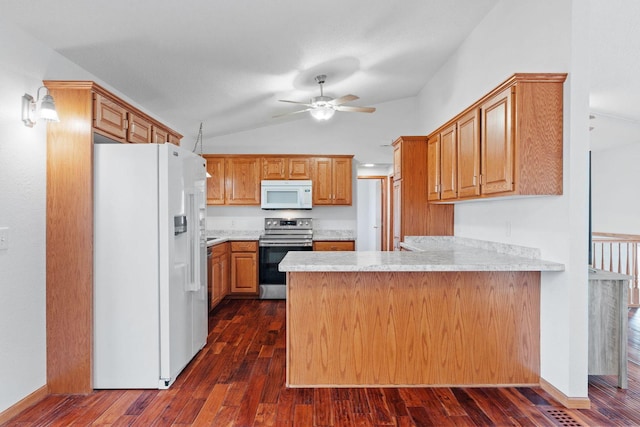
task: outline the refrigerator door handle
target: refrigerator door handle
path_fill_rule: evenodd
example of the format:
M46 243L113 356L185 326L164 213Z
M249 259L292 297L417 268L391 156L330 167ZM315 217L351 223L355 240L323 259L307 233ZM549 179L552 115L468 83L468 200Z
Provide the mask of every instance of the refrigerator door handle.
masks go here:
M201 287L200 278L200 262L199 251L200 247L199 228L195 226L189 228L189 264L186 290L195 292L199 291ZM188 213L191 218L195 218L198 212L196 196L192 191L187 194L188 201L187 205ZM192 225L196 223L196 221L192 221Z

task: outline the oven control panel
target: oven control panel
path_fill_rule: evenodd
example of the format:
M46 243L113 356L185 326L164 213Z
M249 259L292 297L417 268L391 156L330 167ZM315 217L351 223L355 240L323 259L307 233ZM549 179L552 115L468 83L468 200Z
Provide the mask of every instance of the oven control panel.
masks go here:
M265 231L272 230L313 230L313 222L311 218L265 218Z

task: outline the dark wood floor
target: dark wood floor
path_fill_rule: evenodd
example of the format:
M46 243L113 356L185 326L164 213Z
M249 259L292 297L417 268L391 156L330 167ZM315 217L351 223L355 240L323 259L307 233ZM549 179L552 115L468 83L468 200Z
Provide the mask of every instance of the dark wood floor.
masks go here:
M227 300L215 309L209 319L210 329L208 344L183 372L169 390L123 390L97 391L89 395L52 395L9 421L6 426L128 425L296 426L455 426L517 425L522 426L599 426L640 425L640 315L636 309L630 310L630 377L628 390L618 390L616 377L591 377L589 384L590 410L568 410L539 388L454 388L288 389L284 387L285 347L285 301Z

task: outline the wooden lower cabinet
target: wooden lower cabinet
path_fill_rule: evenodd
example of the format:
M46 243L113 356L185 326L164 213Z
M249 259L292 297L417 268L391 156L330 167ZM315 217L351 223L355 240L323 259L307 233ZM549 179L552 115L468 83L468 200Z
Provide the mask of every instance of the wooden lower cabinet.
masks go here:
M540 272L465 271L439 272L366 271L356 272L331 271L289 271L288 278L286 327L287 331L286 385L290 387L471 386L536 386L540 384Z
M258 241L231 241L231 278L230 291L233 294L250 295L258 295Z
M209 281L210 309L214 308L226 296L230 293L229 255L229 243L225 242L214 246L212 249L212 254L209 260Z
M352 241L313 241L313 251L355 251L355 241L351 240Z

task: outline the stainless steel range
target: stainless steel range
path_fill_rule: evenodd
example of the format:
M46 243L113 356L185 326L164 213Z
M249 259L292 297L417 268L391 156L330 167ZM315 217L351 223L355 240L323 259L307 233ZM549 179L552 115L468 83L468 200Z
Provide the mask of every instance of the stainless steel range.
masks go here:
M260 299L286 299L286 273L278 271L278 265L289 251L312 251L313 227L311 218L265 218L264 232L259 239L259 267Z

